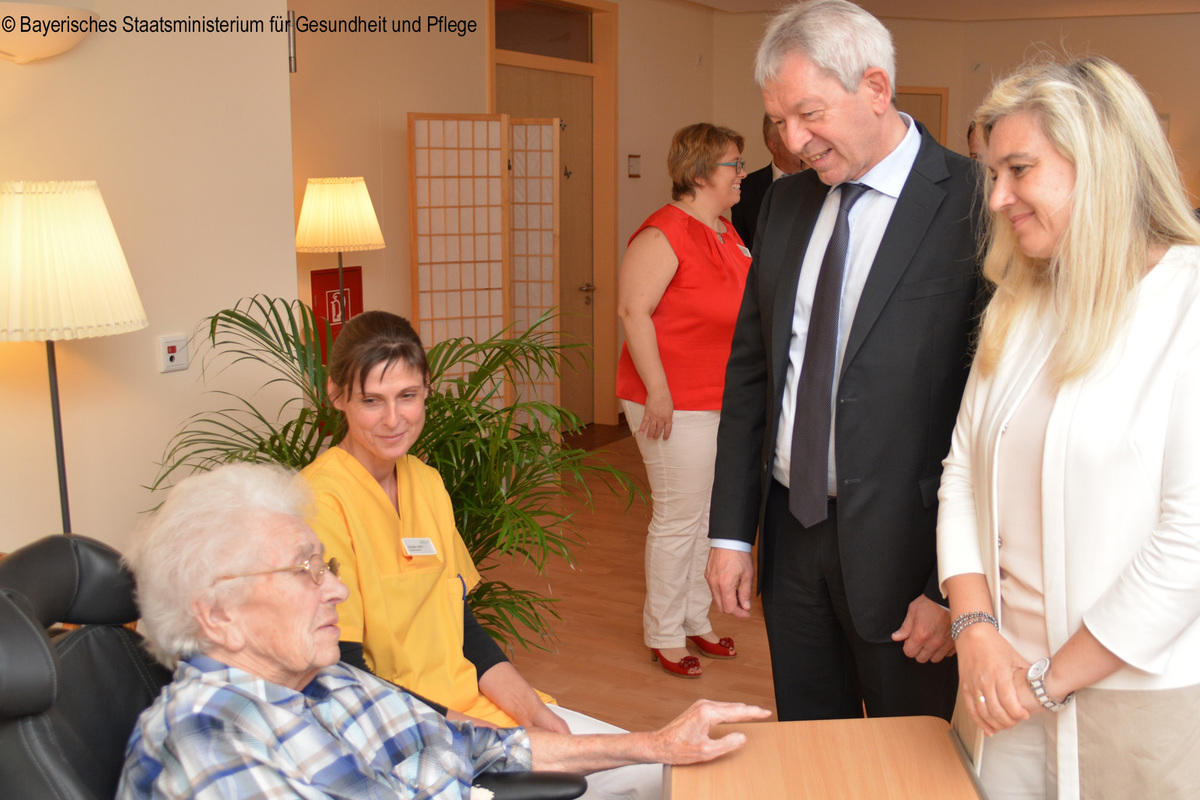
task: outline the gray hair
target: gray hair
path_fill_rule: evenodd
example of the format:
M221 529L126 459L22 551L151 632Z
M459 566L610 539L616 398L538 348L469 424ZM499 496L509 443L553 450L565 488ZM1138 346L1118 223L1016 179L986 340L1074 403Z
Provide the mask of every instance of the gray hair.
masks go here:
M137 581L137 598L142 619L139 629L146 637L148 649L162 663L172 669L180 658L211 649L193 610L193 603L231 607L242 601L250 589L245 581L217 581L218 577L262 569L264 558L261 535L275 516L282 515L303 520L312 498L306 482L295 472L277 465L235 463L190 476L172 488L163 504L137 530L126 560Z
M867 69L880 68L887 72L894 98L896 82L895 50L891 33L873 15L847 0L813 0L809 2L797 2L783 9L771 19L757 53L755 63L755 79L760 88L776 79L784 61L795 55L804 56L820 69L838 80L847 92L855 92Z

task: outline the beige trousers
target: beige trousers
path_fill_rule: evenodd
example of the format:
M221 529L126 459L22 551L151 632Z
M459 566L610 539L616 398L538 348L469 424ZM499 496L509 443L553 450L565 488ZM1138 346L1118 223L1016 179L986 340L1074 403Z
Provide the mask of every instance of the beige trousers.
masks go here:
M710 505L716 450L716 437L720 411L675 411L672 418L672 433L668 440L647 438L637 432L645 412L645 406L623 399L622 405L644 461L652 493L653 509L646 540L645 563L647 594L643 615L645 645L658 649L684 647L687 637L706 634L713 630L708 618L712 597L704 576L709 550L708 534Z

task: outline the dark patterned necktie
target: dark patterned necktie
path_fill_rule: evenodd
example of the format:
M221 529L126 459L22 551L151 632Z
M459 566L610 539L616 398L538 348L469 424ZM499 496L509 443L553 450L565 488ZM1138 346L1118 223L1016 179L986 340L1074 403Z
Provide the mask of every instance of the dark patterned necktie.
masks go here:
M789 510L807 528L826 519L828 506L828 461L832 398L842 286L849 241L848 215L853 205L869 187L861 184L845 183L841 186L840 207L817 281L809 323L803 363L797 392L790 469Z

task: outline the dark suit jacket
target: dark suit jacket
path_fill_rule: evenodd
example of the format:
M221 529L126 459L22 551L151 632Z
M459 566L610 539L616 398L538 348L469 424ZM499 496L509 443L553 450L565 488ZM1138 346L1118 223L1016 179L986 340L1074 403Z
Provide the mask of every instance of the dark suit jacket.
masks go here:
M745 176L741 185L741 200L731 208L731 221L745 245L753 252L755 232L764 195L773 182L773 174L772 165L770 164Z
M886 642L905 617L908 604L922 593L941 602L937 586L935 528L940 477L969 366L969 348L982 298L975 234L976 172L970 160L942 148L922 129L922 145L878 250L853 320L836 392L835 448L840 552L850 609L858 634L871 641ZM710 537L753 542L765 509L785 380L798 277L807 244L828 189L811 170L776 181L765 196L759 230L759 248L754 254L727 366L710 521ZM765 531L759 546L760 565L772 557L772 531Z

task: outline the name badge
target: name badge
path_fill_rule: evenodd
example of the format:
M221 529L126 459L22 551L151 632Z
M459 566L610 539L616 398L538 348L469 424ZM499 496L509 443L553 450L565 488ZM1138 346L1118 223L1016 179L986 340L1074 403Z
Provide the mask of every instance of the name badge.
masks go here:
M420 556L437 555L436 545L431 538L402 538L402 544L406 555L411 557Z
M749 249L743 244L739 244L738 246L743 255L744 255L748 258L752 257Z

